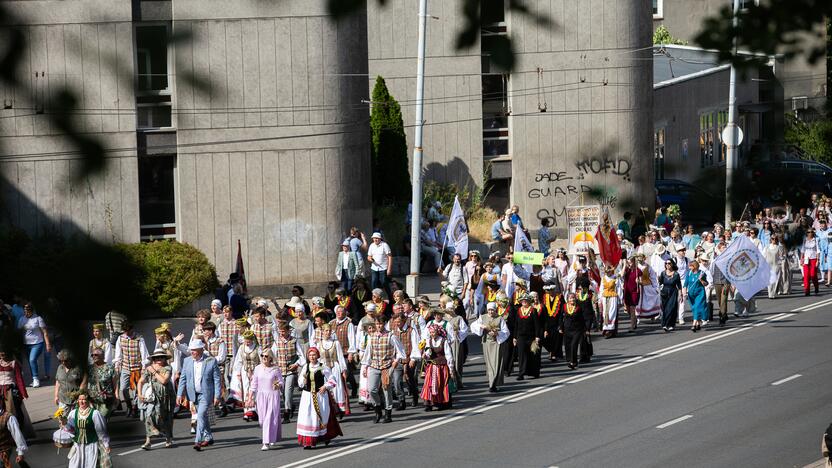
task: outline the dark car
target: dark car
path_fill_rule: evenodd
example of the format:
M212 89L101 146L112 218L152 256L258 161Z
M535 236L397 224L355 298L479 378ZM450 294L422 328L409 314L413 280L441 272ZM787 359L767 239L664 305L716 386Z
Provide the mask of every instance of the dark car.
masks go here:
M664 207L676 204L681 208L683 226L691 224L696 228L712 227L715 222L722 220L724 215L724 198L717 197L694 185L684 181L673 179L662 179L654 181L658 199Z
M787 200L796 208L805 207L809 200L812 193L832 193L832 167L816 161L795 159L785 159L785 160L761 163L750 169L750 177L764 199L763 202L767 205L778 205Z

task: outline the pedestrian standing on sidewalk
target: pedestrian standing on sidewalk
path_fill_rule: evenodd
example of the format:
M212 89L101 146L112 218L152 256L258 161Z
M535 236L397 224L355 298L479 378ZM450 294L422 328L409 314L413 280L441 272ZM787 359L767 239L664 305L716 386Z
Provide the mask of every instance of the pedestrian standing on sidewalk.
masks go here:
M284 381L281 369L274 365L274 356L269 348L260 353L260 364L256 366L251 380L251 384L246 403L249 407L256 406L259 423L262 429L262 445L261 450L267 451L281 440L281 395L284 385Z
M18 321L17 328L23 330L24 336L24 343L29 362L32 380L32 387L37 389L41 385L40 380L48 380L48 376L51 369L51 357L52 347L49 333L48 333L45 322L34 310L33 304L29 302L23 306L24 314ZM38 367L38 361L42 354L44 367L42 369Z

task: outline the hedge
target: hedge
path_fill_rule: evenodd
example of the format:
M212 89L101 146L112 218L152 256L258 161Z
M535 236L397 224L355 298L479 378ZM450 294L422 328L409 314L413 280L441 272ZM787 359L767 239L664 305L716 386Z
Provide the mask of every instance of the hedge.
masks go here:
M215 269L203 253L191 245L168 240L137 244L118 244L116 247L127 255L131 262L139 268L141 275L137 285L145 296L164 313L171 314L196 300L201 296L214 290L219 286Z

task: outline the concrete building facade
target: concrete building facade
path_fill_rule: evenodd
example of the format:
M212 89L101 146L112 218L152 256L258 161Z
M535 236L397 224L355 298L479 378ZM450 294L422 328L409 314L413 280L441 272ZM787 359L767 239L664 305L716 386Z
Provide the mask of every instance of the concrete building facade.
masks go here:
M543 0L529 3L535 14L549 17L555 26L541 25L532 18L508 9L508 2L482 2L480 43L470 49L456 51L453 46L460 27L461 1L430 3L429 14L439 18L428 20L425 156L427 176L458 184L479 183L483 171L489 177L495 209L518 203L523 218L533 230L546 217L558 228L565 228L565 206L602 203L618 212L640 206L652 207L653 194L638 187L652 186L652 85L650 4L639 0ZM397 98L413 102L418 3L394 0L383 7L369 3L370 87L376 74L384 76ZM493 37L507 34L513 41L517 64L510 73L499 69L490 59ZM404 112L405 126L414 125L412 106ZM412 130L408 142L412 146Z
M19 76L33 81L34 97L3 89L10 102L0 112L4 218L35 235L57 225L64 234L80 233L109 241L136 242L142 239L174 238L194 245L205 253L223 279L233 268L238 238L241 242L249 284L319 283L330 280L333 254L350 225L370 226L370 188L356 182L369 172L369 132L366 108L367 42L366 14L360 13L335 23L328 15L325 1L281 2L198 0L152 1L77 0L73 1L5 1L19 21L2 27L23 29L30 50ZM103 173L80 182L69 177L83 159L60 132L46 124L54 95L64 83L80 98L76 120L83 131L103 142L108 158Z

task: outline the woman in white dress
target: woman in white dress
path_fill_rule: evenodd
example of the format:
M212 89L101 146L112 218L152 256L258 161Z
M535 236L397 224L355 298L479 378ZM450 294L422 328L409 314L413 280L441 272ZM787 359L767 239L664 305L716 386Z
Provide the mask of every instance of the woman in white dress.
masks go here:
M298 383L302 390L296 427L299 444L305 449L310 449L320 442L328 445L331 440L339 435L343 435L332 410L333 399L329 391L337 386L331 370L320 361L320 355L317 348L311 347L307 353L307 363L303 367L298 377Z
M318 349L320 353L320 358L325 366L330 368L334 379L336 383L334 390L334 398L338 408L337 410L340 417L349 410L345 383L347 367L342 348L335 333L331 332L331 326L327 323L323 323L320 327L322 339L316 341L315 345Z
M250 330L243 333L243 343L238 349L233 361L232 368L233 369L230 390L231 397L242 405L246 401L246 397L250 391L250 384L254 371L260 360L260 347L258 346L255 334ZM256 413L256 408L252 405L244 405L244 412L243 419L246 421L253 419Z
M77 395L77 406L68 415L64 429L73 435L73 444L68 456L69 461L68 468L98 468L102 460L101 466L107 465L109 461L110 443L104 419L102 415L90 405L88 393L84 390L80 390Z
M661 300L658 289L658 279L655 271L648 262L643 261L644 257L640 257L638 267L641 272L639 280L639 289L640 287L639 301L636 307L636 314L638 319L647 318L653 319L661 313ZM654 252L654 257L657 263L663 265L663 257L657 256ZM630 330L636 328L637 323L631 322Z

